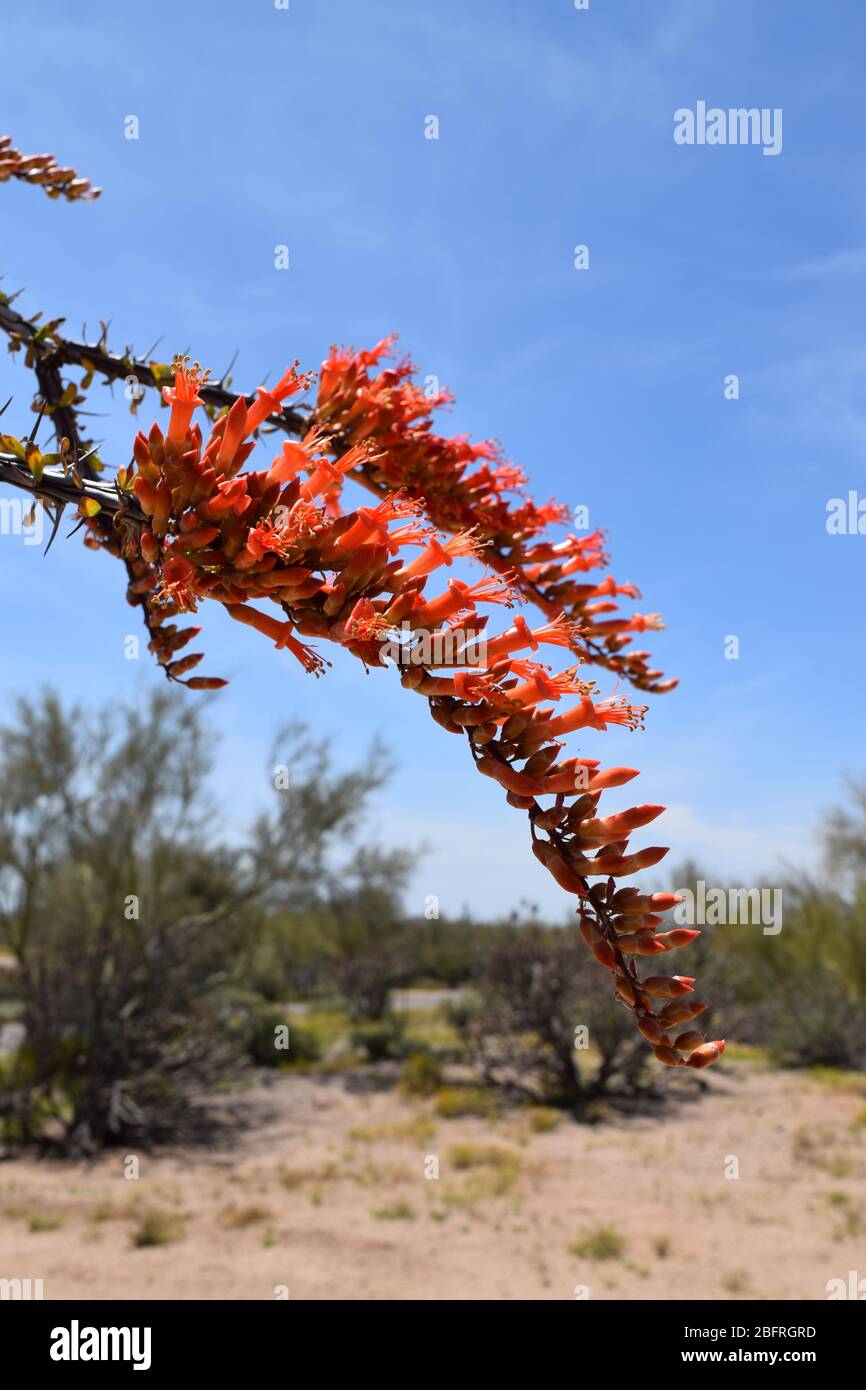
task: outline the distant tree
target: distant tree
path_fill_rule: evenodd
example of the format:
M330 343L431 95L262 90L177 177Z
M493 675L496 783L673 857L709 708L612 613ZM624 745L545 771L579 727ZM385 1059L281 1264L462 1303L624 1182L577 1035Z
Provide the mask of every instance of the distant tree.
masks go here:
M11 985L20 1001L24 1043L0 1070L0 1116L6 1137L24 1141L51 1137L68 1151L88 1151L106 1143L185 1138L213 1119L207 1100L215 1083L233 1074L239 1063L241 1042L231 988L245 983L245 967L270 917L291 905L320 912L343 877L332 852L383 773L373 762L343 774L332 772L326 752L297 728L284 735L280 747L293 775L241 844L226 844L206 784L214 745L203 716L171 691L160 691L140 710L117 705L92 712L64 708L54 692L18 704L15 719L0 730L0 938L16 961Z
M847 786L851 803L850 807L836 807L830 811L824 829L824 852L826 865L830 872L846 874L862 881L866 878L866 778L848 778Z
M866 1067L866 782L849 781L850 802L830 811L822 830L822 861L816 873L789 874L781 884L782 912L771 933L758 921L730 923L711 930L715 972L721 976L721 984L711 981L727 1014L731 1005L724 992L734 994L731 1031L739 1038L766 1047L779 1063L796 1066L821 1065L859 1069Z
M644 1083L646 1054L631 1025L630 1013L611 996L607 1000L598 996L580 936L571 928L551 929L518 926L500 938L486 956L477 984L480 1006L454 1011L467 1045L486 1082L578 1111L601 1095L617 1092L633 1095Z

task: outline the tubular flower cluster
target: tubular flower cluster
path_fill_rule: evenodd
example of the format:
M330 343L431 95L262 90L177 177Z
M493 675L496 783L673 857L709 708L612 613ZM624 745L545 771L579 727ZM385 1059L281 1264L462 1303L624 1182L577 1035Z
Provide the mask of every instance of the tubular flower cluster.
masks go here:
M408 358L379 371L380 360L389 355L395 340L392 336L366 351L333 348L321 371L315 417L345 447L364 440L374 443L378 454L362 468L366 479L382 489L403 489L423 500L427 514L439 528L453 534L473 534L476 544L493 547L485 562L507 576L512 586L553 620L564 614L572 621L570 639L574 652L627 679L640 690L661 693L677 684L646 664L648 653L629 649L635 633L662 626L657 615L634 615L631 619L617 618L617 597L639 598L637 587L608 578L592 585L575 578L607 564L600 531L583 536L572 535L557 543L542 537L552 523L567 521L567 508L553 502L540 506L522 496L509 499L507 494L519 493L526 479L517 469L503 461L498 444L488 441L472 444L467 436L444 437L433 432L431 413L452 399L446 391L427 393L411 380L414 367ZM426 572L427 559L415 560L415 573Z
M174 386L164 393L172 409L167 436L155 425L134 439L134 465L120 482L137 503L119 511L111 528L99 516L88 519L91 543L123 556L135 575L130 599L148 606L156 653L171 677L203 690L223 682L190 675L201 655L176 656L193 634L164 621L211 599L318 675L328 663L305 639L325 639L348 650L368 667L397 666L404 686L427 698L431 715L441 727L467 739L476 767L504 790L509 804L528 813L534 854L564 890L576 897L580 932L599 964L610 972L612 988L664 1065L707 1066L720 1056L725 1043L708 1041L690 1025L706 1006L693 1000L693 979L677 974L638 974L638 958L669 954L699 935L687 929L657 930L679 898L669 893L644 894L620 881L661 861L666 848L629 849L630 835L658 818L664 807L644 804L607 816L598 810L602 791L629 783L638 773L627 767L602 768L596 758L562 757L562 736L581 728L637 727L644 711L619 698L596 699L595 683L578 678L576 618L561 611L533 629L520 614L495 637L485 634L490 613L520 597L521 577L486 575L474 585L441 576L456 556L486 555L477 502L471 525L452 526L450 539L419 523L420 496L410 486L391 487L377 506L342 512L339 499L346 474L324 457L331 447L319 424L260 471L240 471L256 444L248 436L263 419L241 396L214 424L206 441L193 417L204 375L185 360L176 362ZM353 463L396 478L404 465L391 461L386 441L371 428L349 444ZM364 372L384 350L381 343L372 353L331 358L321 373L325 399L333 399L347 371ZM404 393L406 419L425 416L399 368L381 390L387 403L393 391ZM276 405L301 382L292 369L269 395ZM537 654L572 658L558 674L535 659ZM408 639L395 662L388 652L398 627ZM496 514L501 539L506 511Z
M29 183L41 186L49 198L56 199L62 196L70 201L96 199L100 194L100 189L92 186L89 180L78 177L75 168L59 166L52 154L44 153L27 156L13 147L11 136L0 136L0 183L16 178Z

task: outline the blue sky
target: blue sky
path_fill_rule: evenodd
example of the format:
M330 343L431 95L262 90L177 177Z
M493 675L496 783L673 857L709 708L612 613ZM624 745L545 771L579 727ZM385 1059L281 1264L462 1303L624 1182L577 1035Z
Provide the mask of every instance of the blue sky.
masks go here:
M589 506L591 523L609 530L613 575L643 587L642 611L661 610L669 627L650 642L659 665L682 680L676 693L653 700L644 734L610 731L581 745L587 753L642 768L633 798L671 807L646 842L670 843L672 865L691 853L723 880L813 862L819 816L862 767L864 536L826 534L826 502L861 488L866 440L866 153L861 103L866 11L852 0L756 7L751 0L655 3L491 0L292 0L285 11L264 0L189 0L131 8L100 0L74 12L58 0L4 4L4 125L25 151L51 150L105 189L96 205L52 204L22 184L2 186L4 288L27 287L18 307L66 316L72 331L110 318L112 343L144 349L162 334L161 356L185 347L219 373L239 347L235 383L247 390L295 358L315 368L333 341L367 345L394 329L420 366L458 395L444 427L497 438L529 475L534 496ZM204 614L207 671L232 677L213 712L225 735L213 778L232 827L268 795L265 759L272 727L290 715L311 720L346 760L381 732L398 766L368 833L430 846L411 888L412 906L434 892L446 911L506 912L522 895L559 914L563 899L528 851L526 825L407 692L346 656L318 683L218 611ZM123 636L137 630L118 569L73 541L41 553L2 535L0 677L3 698L49 681L85 700L138 694L156 677L123 655ZM673 112L697 104L782 109L783 149L775 158L755 146L677 146ZM106 459L125 462L134 427L119 395L93 393ZM0 392L28 400L22 372L2 354ZM274 270L275 245L289 246L290 270ZM574 270L575 245L589 246L589 270ZM739 375L740 399L724 399L724 378ZM124 139L126 116L139 117L140 139ZM427 116L439 117L439 140L423 138ZM724 659L729 634L740 638L739 660ZM13 405L4 425L25 429Z

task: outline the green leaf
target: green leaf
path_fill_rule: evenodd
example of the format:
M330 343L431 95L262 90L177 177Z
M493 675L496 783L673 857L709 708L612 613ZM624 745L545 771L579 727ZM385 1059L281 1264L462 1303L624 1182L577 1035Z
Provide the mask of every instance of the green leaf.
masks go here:
M48 321L34 333L34 341L41 341L55 333L57 328L65 321L65 318L61 317Z
M13 453L20 461L25 461L25 452L24 447L20 440L13 436L4 434L0 434L0 449L4 452Z
M36 444L32 443L25 446L24 454L25 460L30 471L37 482L41 480L45 466L45 460L41 452Z

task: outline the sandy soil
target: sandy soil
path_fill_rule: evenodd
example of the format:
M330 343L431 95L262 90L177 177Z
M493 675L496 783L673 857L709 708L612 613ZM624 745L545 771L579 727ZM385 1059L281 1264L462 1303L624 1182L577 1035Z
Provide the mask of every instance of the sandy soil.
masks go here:
M828 1279L866 1275L866 1095L862 1081L838 1085L734 1063L712 1074L706 1095L651 1118L614 1119L588 1128L567 1121L535 1133L525 1112L510 1112L495 1120L434 1118L431 1102L407 1102L393 1090L364 1093L355 1079L281 1076L247 1098L257 1123L236 1142L209 1151L140 1156L140 1177L125 1177L123 1154L85 1164L18 1159L0 1164L0 1277L43 1278L45 1297L126 1298L333 1299L741 1299L825 1299Z

